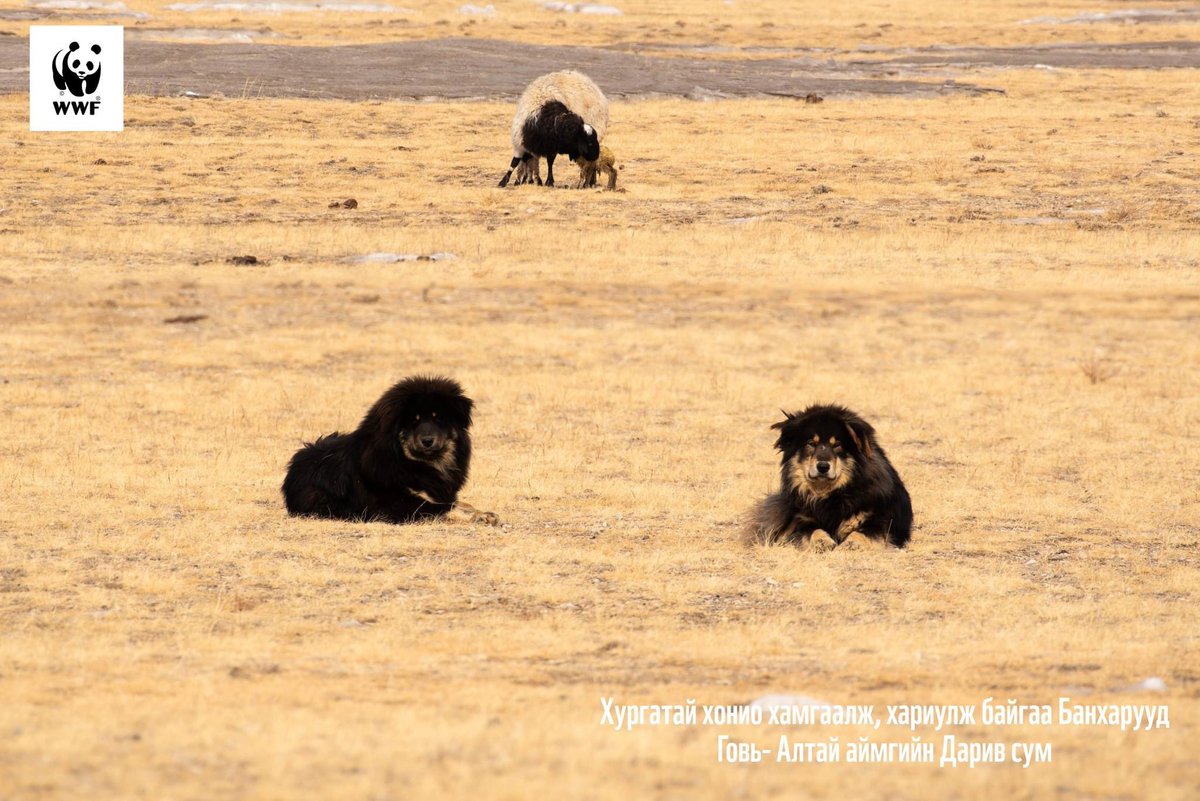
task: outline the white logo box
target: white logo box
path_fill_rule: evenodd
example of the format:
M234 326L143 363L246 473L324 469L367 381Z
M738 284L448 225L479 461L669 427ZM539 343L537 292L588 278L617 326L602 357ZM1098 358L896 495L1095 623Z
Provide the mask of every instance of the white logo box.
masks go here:
M124 26L29 26L30 57L30 131L122 131L124 126L123 104L124 78Z

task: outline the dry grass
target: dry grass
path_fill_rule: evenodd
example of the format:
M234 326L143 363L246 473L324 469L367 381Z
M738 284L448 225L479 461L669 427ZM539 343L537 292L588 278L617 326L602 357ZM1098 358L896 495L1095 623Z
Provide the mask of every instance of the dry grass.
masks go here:
M255 41L271 44L343 44L453 37L474 37L543 44L609 45L646 47L666 55L697 49L711 57L771 57L787 51L814 51L819 56L846 50L867 58L878 49L947 45L1017 46L1065 42L1130 42L1193 41L1200 38L1200 19L1184 17L1169 23L1135 24L1120 18L1083 24L1066 24L1034 20L1071 18L1079 14L1119 10L1093 0L1065 0L1051 4L1009 0L991 0L985 5L942 0L866 0L851 4L762 0L753 3L679 0L600 0L596 5L616 6L622 13L614 16L546 10L544 0L437 0L412 4L397 0L324 0L328 8L355 6L365 10L283 14L269 10L276 0L209 0L208 5L221 4L226 8L182 10L205 0L126 0L113 16L103 16L116 4L100 3L100 11L57 9L52 23L88 24L100 13L100 24L124 24L132 37L180 41ZM0 32L24 36L30 19L16 15L0 22ZM466 5L494 8L491 16L460 12ZM1139 3L1138 8L1180 8L1179 3ZM28 10L12 0L1 5ZM230 10L230 3L244 3L246 7ZM283 5L296 6L303 2L282 0Z
M1010 74L1008 98L618 104L612 136L627 193L493 189L506 159L508 107L496 104L361 104L128 98L129 130L117 135L32 135L22 130L24 98L1 99L0 336L0 798L761 798L1194 798L1197 782L1200 369L1196 164L1195 81L1171 72L1115 75ZM919 767L733 767L714 763L716 730L606 731L598 701L733 703L770 692L800 692L842 703L977 702L985 698L1170 704L1172 729L1144 734L1058 727L1003 730L996 739L1053 741L1052 765L948 770ZM348 425L396 377L428 369L456 374L478 400L477 455L466 499L502 514L505 529L313 522L285 518L277 490L287 458L303 438ZM914 496L919 526L908 552L816 556L736 546L739 517L775 480L769 425L784 408L819 400L843 401L871 419ZM457 254L455 261L351 264L342 259L375 251ZM1151 675L1167 681L1161 695L1113 692ZM1100 348L1107 380L1092 381L1080 365ZM728 732L768 745L767 729Z

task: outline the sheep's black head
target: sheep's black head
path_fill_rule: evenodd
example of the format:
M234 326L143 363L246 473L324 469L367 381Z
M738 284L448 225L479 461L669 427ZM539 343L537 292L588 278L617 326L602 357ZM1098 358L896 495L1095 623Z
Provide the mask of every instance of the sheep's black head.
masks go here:
M537 155L564 154L573 160L579 158L594 162L599 156L599 142L597 133L593 127L559 101L552 100L545 103L537 113L527 118L522 129L522 139L526 150Z
M576 139L576 150L569 155L573 158L582 158L588 161L594 161L598 159L600 154L600 147L597 134L590 124L583 123Z

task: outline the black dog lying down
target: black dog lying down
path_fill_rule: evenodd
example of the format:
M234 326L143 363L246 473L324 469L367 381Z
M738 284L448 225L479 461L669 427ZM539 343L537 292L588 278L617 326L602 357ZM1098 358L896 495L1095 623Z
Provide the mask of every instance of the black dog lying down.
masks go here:
M785 413L786 419L771 426L781 432L775 447L782 452L782 489L764 499L757 509L748 536L749 541L770 544L792 544L818 552L835 548L904 547L910 538L912 519L911 501L904 484L876 440L873 426L843 406L815 405L795 414Z
M456 381L443 377L414 376L398 382L372 406L355 432L324 436L300 449L292 458L282 488L289 514L363 521L380 520L396 524L442 517L497 526L498 518L490 512L480 512L456 498L467 478L471 453L469 432L473 404Z

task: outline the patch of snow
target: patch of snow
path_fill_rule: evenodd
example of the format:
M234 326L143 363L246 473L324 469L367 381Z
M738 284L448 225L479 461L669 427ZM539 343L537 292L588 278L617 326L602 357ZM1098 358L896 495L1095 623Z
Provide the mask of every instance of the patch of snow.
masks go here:
M89 0L44 0L33 5L34 8L60 10L90 10L123 11L127 8L123 2L106 3L93 2Z
M542 9L567 13L574 13L600 15L621 15L622 11L615 6L589 3L546 2L542 4Z
M284 2L231 2L204 0L193 3L178 3L167 6L167 10L187 12L218 11L231 11L249 13L271 13L313 12L410 13L409 10L386 4L342 2L322 2L306 3ZM69 0L52 0L56 2Z
M1167 688L1166 682L1160 677L1155 676L1147 678L1134 684L1119 688L1115 688L1115 692L1164 692Z
M746 706L753 707L758 707L768 710L781 707L796 706L804 706L827 707L833 705L829 702L804 695L770 694L751 700Z

